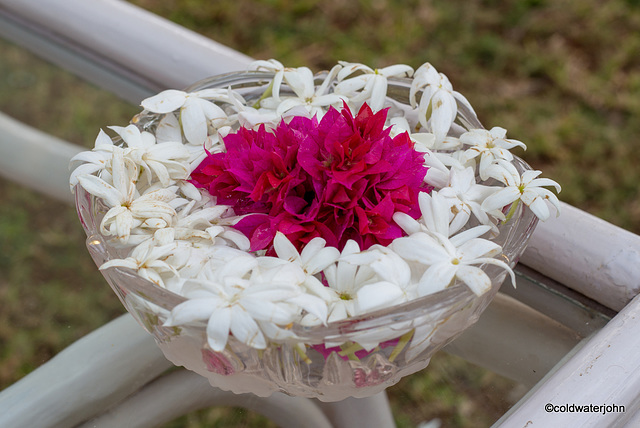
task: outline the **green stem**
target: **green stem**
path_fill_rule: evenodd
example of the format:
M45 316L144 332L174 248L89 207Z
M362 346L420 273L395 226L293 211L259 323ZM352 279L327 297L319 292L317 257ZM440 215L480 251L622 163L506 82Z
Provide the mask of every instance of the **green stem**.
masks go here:
M389 358L389 362L393 362L398 355L399 355L409 342L414 334L414 330L412 330L400 337L397 345L394 348Z
M254 103L252 107L257 109L260 105L261 101L272 95L273 88L274 84L274 81L272 80L267 88L260 98Z
M360 359L355 355L355 351L356 352L363 349L360 345L354 342L347 346L342 345L341 348L341 352L340 350L339 355L344 356L348 358L353 361L357 361Z
M312 360L307 355L305 350L301 348L301 345L297 344L293 346L296 352L302 359L305 363L310 364L312 363Z
M517 200L513 202L508 213L507 214L504 222L507 223L513 216L516 212L516 210L519 206L520 202L520 199L517 199Z

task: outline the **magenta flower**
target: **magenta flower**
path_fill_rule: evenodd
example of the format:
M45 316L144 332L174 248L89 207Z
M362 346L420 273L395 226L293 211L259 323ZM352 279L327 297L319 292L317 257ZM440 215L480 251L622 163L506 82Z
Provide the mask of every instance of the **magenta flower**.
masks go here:
M205 364L208 371L216 373L220 375L231 375L235 373L235 369L232 363L225 357L223 353L217 352L204 348L201 351L203 361Z
M341 249L349 239L354 239L363 250L374 244L388 245L392 240L403 235L403 231L392 219L394 212L403 212L417 219L420 215L417 199L419 192L430 192L431 188L423 180L427 170L421 153L413 150L413 144L406 132L391 139L388 128L384 128L387 109L375 113L365 104L354 118L346 104L340 111L332 107L319 122L315 118L295 117L288 122L283 120L275 130L267 130L264 126L256 131L243 128L223 139L227 152L209 154L192 174L193 183L208 190L221 204L232 205L237 215L250 214L234 226L249 237L252 250L270 249L276 232L281 231L299 249L318 235L326 240L327 244Z

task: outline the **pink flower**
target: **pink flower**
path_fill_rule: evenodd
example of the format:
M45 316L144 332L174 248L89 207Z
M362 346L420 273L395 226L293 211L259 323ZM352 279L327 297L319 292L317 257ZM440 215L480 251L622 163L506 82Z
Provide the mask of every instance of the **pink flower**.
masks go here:
M201 350L201 352L203 361L205 364L208 371L216 373L220 375L230 375L235 373L235 369L232 363L225 357L223 353L217 352L205 348Z
M252 250L270 249L276 230L284 233L299 249L316 236L321 236L330 245L341 249L348 239L353 239L364 249L374 244L388 245L392 240L403 235L402 229L391 219L395 212L403 212L417 219L420 215L417 200L418 192L432 190L423 180L427 170L421 153L414 150L407 133L391 138L384 126L388 110L375 113L365 104L354 118L346 104L341 111L331 107L319 123L315 118L295 117L288 122L283 120L276 129L270 131L263 127L256 131L242 128L224 138L227 152L210 154L191 175L194 183L217 197L219 203L233 206L237 215L250 214L235 226L250 238Z

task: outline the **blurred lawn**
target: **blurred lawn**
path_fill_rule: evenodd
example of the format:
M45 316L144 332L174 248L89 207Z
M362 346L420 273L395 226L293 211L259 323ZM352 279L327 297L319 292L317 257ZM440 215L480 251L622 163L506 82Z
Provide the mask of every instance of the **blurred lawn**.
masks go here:
M417 67L427 60L450 78L455 88L468 98L486 127L499 126L507 128L509 137L524 141L530 149L518 155L564 186L559 198L634 232L640 234L640 154L637 150L640 130L640 1L553 0L463 1L362 0L350 2L334 0L205 1L201 0L133 0L132 2L256 58L276 58L291 66L307 65L316 70L328 68L338 60L361 62L376 67L402 62ZM7 387L79 337L124 312L84 250L84 237L73 208L47 199L7 181L0 181L0 389ZM42 62L12 45L0 41L0 111L67 140L91 147L100 127L125 124L139 110ZM421 421L439 417L447 427L487 427L508 408L513 383L452 357L437 355L428 369L389 389L399 427L413 427ZM267 426L263 419L244 412L215 409L192 414L174 423L170 427L231 426Z

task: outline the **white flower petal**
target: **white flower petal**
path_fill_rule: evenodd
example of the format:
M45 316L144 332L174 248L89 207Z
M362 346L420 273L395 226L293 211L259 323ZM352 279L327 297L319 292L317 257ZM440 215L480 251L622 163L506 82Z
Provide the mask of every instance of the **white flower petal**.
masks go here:
M544 186L551 186L555 187L557 192L561 192L561 187L558 183L553 180L545 178L537 178L528 182L527 186L541 187ZM523 177L523 182L525 181L524 178L524 174Z
M220 352L224 350L229 336L229 332L235 321L232 317L232 309L228 307L216 307L212 312L208 321L206 330L207 336L207 341L210 347L215 351Z
M458 257L463 261L468 261L482 257L494 257L502 252L501 246L490 240L479 238L475 238L467 241L458 248L457 253Z
M411 77L414 71L412 67L404 64L398 64L394 65L388 66L378 70L378 73L384 76L389 77Z
M377 75L372 78L373 82L371 90L370 101L370 108L375 112L379 111L384 107L384 103L386 98L387 88L387 79L381 75Z
M168 113L180 108L184 104L187 94L182 91L175 90L169 89L171 90L166 90L156 95L142 101L141 106L154 113Z
M131 230L134 226L134 220L130 210L125 209L119 214L115 217L114 226L115 224L115 234L117 239L124 242L128 240Z
M155 132L156 139L159 143L168 142L182 142L182 134L179 121L175 114L166 114L162 119L159 124Z
M440 263L430 266L419 281L417 290L420 297L434 293L443 290L449 286L454 278L459 267L448 262Z
M221 236L229 240L235 244L240 250L245 251L249 251L250 247L250 242L248 238L242 233L238 231L228 228L227 228L222 232Z
M442 90L436 91L431 99L431 115L429 122L437 142L444 141L445 138L455 118L457 110L453 96L449 92Z
M419 232L409 237L396 238L392 243L392 249L405 260L418 262L423 264L430 265L441 262L450 258L450 256L440 243L431 237L421 232Z
M306 67L301 67L291 71L284 71L284 79L291 88L300 98L305 99L311 98L314 94L315 90L312 71Z
M337 76L338 81L341 81L350 75L358 71L360 71L366 74L370 74L375 73L373 69L365 65L358 63L351 63L343 61L339 61L339 64L343 67L340 71Z
M460 266L456 273L456 277L464 283L479 297L491 289L491 280L483 270L477 267L471 266Z
M191 144L198 145L202 144L207 136L207 119L200 103L201 100L197 98L188 97L181 109L181 117L183 132L186 138Z
M450 209L444 197L434 190L431 194L425 192L421 192L418 197L418 201L422 216L422 221L430 232L441 234L445 236L449 236L449 217Z
M276 232L273 242L274 249L279 258L292 262L296 261L300 261L300 255L295 247L284 234L280 232Z
M394 222L404 230L407 235L411 235L412 234L420 231L421 229L420 225L417 221L407 214L400 212L396 212L393 216Z
M229 329L234 336L240 341L256 349L266 349L266 341L264 336L255 320L246 312L236 308L231 309L231 322Z
M216 304L217 300L213 298L206 299L194 299L188 300L180 304L173 308L168 318L164 323L165 326L174 326L187 324L196 321L201 321L209 319L212 313L217 312Z
M271 322L283 325L292 322L297 314L291 305L278 304L259 298L262 296L252 296L251 298L247 297L242 299L240 303L241 306L253 319L258 320Z
M317 278L313 276L308 276L303 285L312 294L317 296L326 302L331 301L334 296L333 292L327 287L322 284Z
M329 314L327 320L328 323L339 321L345 319L350 315L348 309L347 311L347 306L344 301L339 300L333 304L329 310Z
M102 264L98 269L103 270L113 267L119 267L132 269L137 270L139 266L133 259L126 258L128 259L113 259L106 262Z
M123 196L119 191L112 186L101 179L92 175L79 175L77 178L81 186L89 193L103 200L110 207L120 206L123 201Z
M283 114L296 107L300 106L305 105L305 101L300 98L295 98L291 97L289 98L282 99L277 108L276 113L278 116L282 116Z
M286 300L300 307L317 318L323 323L326 323L328 312L328 310L326 302L318 297L307 294L301 294Z
M548 219L550 215L550 212L544 198L540 197L537 193L524 191L522 200L540 220L544 221Z
M508 187L500 190L486 198L481 205L481 207L484 211L489 212L496 210L500 210L506 206L519 199L521 195L518 189L513 187Z
M401 301L404 295L403 291L398 285L385 281L365 285L358 290L356 294L357 303L356 304L359 313L366 313L378 309L391 306Z
M352 78L348 79L341 82L334 88L334 93L344 95L350 95L357 91L361 90L367 83L369 77L362 75Z
M450 238L451 243L456 247L459 247L471 239L478 238L483 235L491 229L491 227L487 225L480 225L466 230L455 235Z

